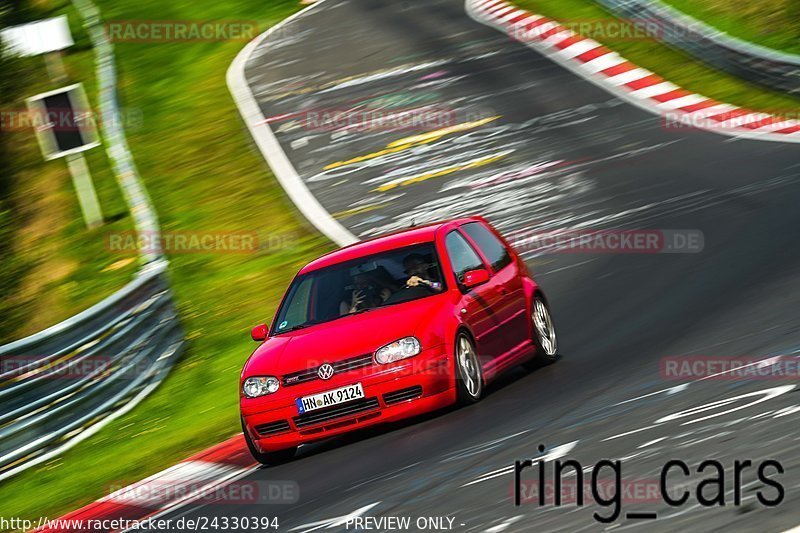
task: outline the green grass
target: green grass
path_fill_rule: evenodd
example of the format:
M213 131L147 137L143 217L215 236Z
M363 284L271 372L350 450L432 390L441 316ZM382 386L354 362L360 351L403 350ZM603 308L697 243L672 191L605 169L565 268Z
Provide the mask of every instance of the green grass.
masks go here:
M121 105L141 110L145 127L129 133L129 143L142 176L153 199L165 231L256 231L265 240L272 236L289 236L288 246L252 254L176 254L171 256L170 279L190 345L187 353L160 388L129 414L120 418L92 438L52 462L34 468L0 485L3 516L56 516L104 495L110 487L134 482L238 432L238 378L241 366L255 345L249 339L249 326L271 318L280 296L295 272L309 259L332 248L331 244L309 228L293 208L256 150L224 83L226 70L245 42L129 43L115 44L122 90ZM134 0L102 0L97 3L106 20L165 19L186 20L258 20L261 31L302 7L296 0L228 0L221 2Z
M691 16L738 38L789 53L800 54L800 3L796 0L663 0L668 4Z
M800 107L800 98L791 96L755 85L702 64L686 54L649 39L625 40L603 38L598 35L588 35L635 63L690 91L724 102L758 111L795 114ZM611 20L616 18L592 0L513 0L520 7L565 23ZM575 32L580 28L579 24L569 25Z

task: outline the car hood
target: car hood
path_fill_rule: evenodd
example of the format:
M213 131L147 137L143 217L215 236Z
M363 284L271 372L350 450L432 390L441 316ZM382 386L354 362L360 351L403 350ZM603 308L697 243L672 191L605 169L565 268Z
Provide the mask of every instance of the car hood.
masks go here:
M371 353L386 344L407 336L418 336L425 350L431 342L421 329L428 329L422 324L430 322L441 309L446 300L444 294L381 308L377 308L365 313L344 317L304 329L268 338L253 354L243 369L243 377L258 375L281 375L314 367L326 362L331 362Z

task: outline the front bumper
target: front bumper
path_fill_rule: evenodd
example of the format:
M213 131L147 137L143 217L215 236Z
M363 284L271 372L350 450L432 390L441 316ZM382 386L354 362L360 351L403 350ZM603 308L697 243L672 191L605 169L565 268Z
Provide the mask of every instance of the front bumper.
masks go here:
M240 405L242 416L251 439L262 452L277 451L381 423L389 422L429 412L454 403L456 398L451 351L445 344L422 351L415 357L389 365L374 364L366 368L339 373L329 380L316 380L291 386L283 386L276 394L258 398L241 398ZM356 383L362 383L365 398L314 411L300 415L294 400L302 397Z

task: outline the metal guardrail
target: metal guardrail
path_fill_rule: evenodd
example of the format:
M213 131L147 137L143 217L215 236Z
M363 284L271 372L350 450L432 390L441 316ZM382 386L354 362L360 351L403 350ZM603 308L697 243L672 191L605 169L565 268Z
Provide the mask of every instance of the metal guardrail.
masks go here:
M132 406L163 379L180 354L184 344L183 333L163 275L167 263L161 262L147 267L130 283L121 290L83 312L43 331L0 348L0 479L4 479L57 453L92 429L96 430L127 405Z
M755 83L788 93L800 93L800 56L781 52L738 39L691 17L657 0L596 0L602 5L621 17L657 25L658 29L657 36L662 42L680 49L710 65Z

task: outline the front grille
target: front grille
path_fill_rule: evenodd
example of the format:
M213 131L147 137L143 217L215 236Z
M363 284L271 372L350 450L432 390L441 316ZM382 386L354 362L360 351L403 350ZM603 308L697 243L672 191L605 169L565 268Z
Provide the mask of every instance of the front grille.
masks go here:
M416 398L422 395L422 386L414 386L409 388L399 390L384 394L383 397L384 402L388 405Z
M255 430L262 436L270 435L291 430L287 420L280 420L278 421L259 425L255 426Z
M293 419L296 426L300 428L320 423L328 422L349 416L354 414L379 408L379 403L377 397L372 397L344 404L321 409L303 414Z
M339 373L369 366L372 364L372 353L363 355L331 363L334 369L334 375ZM320 365L306 370L284 375L283 380L283 386L289 386L320 379L317 373Z

